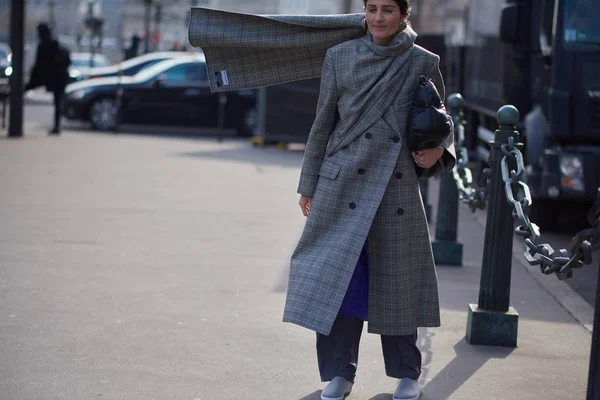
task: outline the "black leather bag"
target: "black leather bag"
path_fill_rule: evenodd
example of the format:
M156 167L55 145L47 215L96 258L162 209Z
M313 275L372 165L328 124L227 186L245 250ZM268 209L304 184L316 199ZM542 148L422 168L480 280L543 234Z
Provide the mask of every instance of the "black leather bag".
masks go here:
M409 118L408 141L408 146L411 151L416 151L428 148L434 148L438 146L452 133L453 127L451 118L446 112L445 107L435 86L432 81L423 76L419 77L419 84L416 90L411 111Z

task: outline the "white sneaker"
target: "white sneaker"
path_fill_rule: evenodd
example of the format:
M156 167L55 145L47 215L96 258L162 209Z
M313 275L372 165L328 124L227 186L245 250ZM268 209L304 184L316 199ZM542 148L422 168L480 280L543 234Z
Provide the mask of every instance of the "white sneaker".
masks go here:
M409 378L402 378L393 396L393 400L418 400L421 394L422 390L418 382Z
M322 390L321 395L321 400L343 400L350 393L352 389L353 383L348 381L341 377L336 377L330 381L328 385Z

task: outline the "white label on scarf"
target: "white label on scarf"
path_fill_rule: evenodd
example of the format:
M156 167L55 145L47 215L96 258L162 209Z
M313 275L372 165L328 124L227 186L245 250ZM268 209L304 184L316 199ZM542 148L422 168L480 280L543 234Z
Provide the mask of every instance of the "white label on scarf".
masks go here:
M222 70L221 72L221 76L222 80L224 86L228 86L229 84L228 78L226 70Z

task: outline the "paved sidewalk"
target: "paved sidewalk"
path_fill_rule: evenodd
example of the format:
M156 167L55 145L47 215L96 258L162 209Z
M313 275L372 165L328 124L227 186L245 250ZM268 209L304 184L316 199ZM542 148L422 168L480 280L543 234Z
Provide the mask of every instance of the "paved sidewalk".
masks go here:
M191 139L70 132L54 138L35 130L19 140L0 139L0 372L0 400L107 399L263 400L288 399L318 400L321 385L317 373L314 332L281 322L288 262L304 223L295 192L303 152L252 147L246 140L229 139L221 144L210 138ZM422 400L585 399L591 335L516 259L513 263L511 303L520 314L518 347L514 349L471 346L464 341L468 304L477 302L484 227L467 209L460 209L460 239L465 245L464 267L437 267L442 305L442 328L421 330L419 342L424 358ZM349 399L390 400L397 381L385 377L379 338L365 333L361 346L360 363L355 389Z

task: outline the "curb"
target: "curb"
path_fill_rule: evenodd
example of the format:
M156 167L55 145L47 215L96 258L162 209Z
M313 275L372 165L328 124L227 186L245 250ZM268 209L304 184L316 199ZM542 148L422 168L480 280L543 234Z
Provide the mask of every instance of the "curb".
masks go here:
M523 254L524 250L515 249L513 245L513 263L517 258L517 261L535 280L542 287L578 322L591 334L593 330L594 314L594 308L589 304L565 282L559 280L553 275L545 275L539 272L536 267L531 267L525 260ZM463 212L467 212L473 214L473 218L485 228L486 222L487 214L479 212L474 213L465 205L461 203L460 206ZM515 234L513 238L518 238Z

